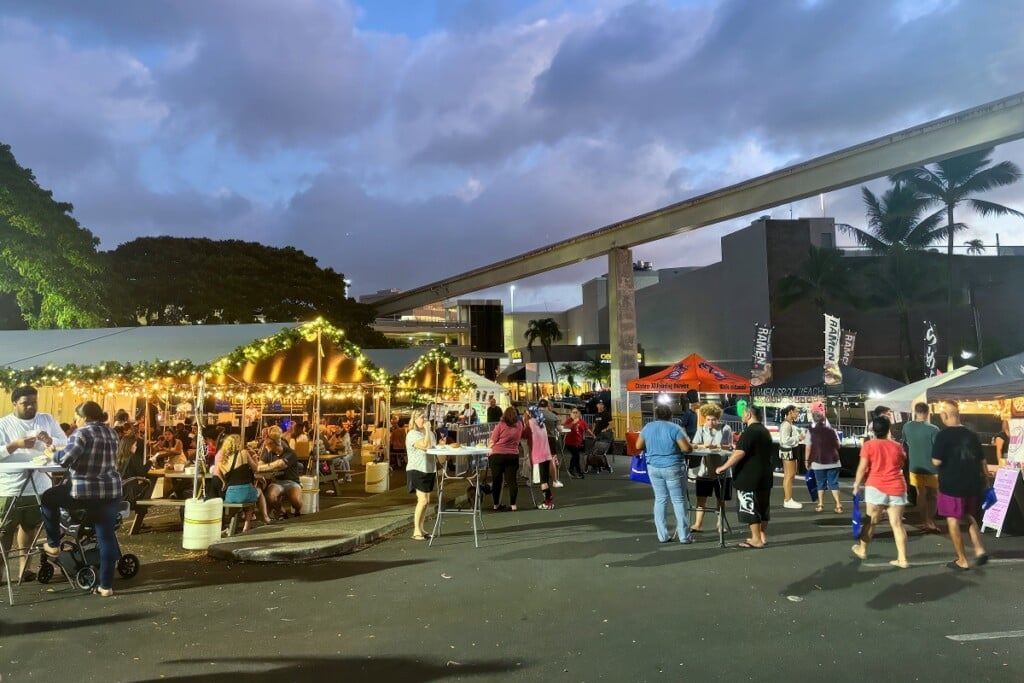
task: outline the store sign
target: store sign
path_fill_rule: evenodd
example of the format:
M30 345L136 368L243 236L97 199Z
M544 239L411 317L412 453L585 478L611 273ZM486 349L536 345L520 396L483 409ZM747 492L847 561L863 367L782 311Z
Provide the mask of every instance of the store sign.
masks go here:
M612 359L612 353L602 353L599 355L599 359L602 364L610 364ZM642 352L638 352L636 355L638 363L643 364L644 361Z
M522 352L518 350L513 350L509 352L510 362L516 364L521 364L523 361L522 356Z

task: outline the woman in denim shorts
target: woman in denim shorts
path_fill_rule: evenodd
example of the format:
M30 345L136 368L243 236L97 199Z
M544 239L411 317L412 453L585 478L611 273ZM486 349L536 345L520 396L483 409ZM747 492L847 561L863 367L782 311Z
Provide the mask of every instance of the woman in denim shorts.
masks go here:
M880 520L883 509L887 512L897 550L897 559L889 563L903 569L910 567L907 557L907 535L902 522L902 512L907 503L907 490L903 470L906 459L906 454L901 444L891 439L889 419L883 416L872 419L871 428L875 438L865 442L862 447L853 490L854 495L858 494L863 483L868 518L862 526L858 543L852 547L852 551L859 559L866 559L868 545L871 540L873 528Z

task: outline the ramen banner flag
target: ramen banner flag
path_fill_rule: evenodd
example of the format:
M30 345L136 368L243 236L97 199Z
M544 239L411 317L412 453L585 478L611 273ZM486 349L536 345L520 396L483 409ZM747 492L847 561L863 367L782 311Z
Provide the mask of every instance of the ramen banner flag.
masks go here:
M842 330L841 350L840 361L841 366L850 366L853 359L857 333L850 330Z
M936 359L937 335L934 323L925 320L924 325L925 329L924 338L924 355L925 377L932 377L937 374Z
M841 325L839 318L825 314L824 345L824 369L823 376L824 384L830 386L842 384L843 379L840 367Z
M755 323L755 327L752 356L751 379L751 386L760 386L771 381L772 377L772 337L773 327L765 324Z

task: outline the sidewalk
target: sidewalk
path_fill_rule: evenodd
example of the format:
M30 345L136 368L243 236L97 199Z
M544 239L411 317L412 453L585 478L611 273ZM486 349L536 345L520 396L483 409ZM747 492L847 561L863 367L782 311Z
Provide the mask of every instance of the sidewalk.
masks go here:
M225 538L210 546L207 552L210 557L223 560L253 562L292 562L344 555L397 531L412 525L415 497L406 492L404 473L392 473L391 487L389 491L331 507L317 512L259 527L243 534ZM332 504L332 496L320 495L320 506Z

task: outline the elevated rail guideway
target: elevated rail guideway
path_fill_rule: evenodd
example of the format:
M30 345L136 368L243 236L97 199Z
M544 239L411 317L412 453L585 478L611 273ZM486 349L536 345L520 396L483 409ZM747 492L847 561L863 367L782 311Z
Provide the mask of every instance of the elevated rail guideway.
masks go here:
M631 247L689 231L917 166L1024 137L1024 93L1019 93L863 143L612 224L542 248L416 288L376 303L379 315L390 315L605 255L609 257L609 289L610 335L612 342L612 389L616 415L624 414L625 380L637 377L635 310L633 299Z

